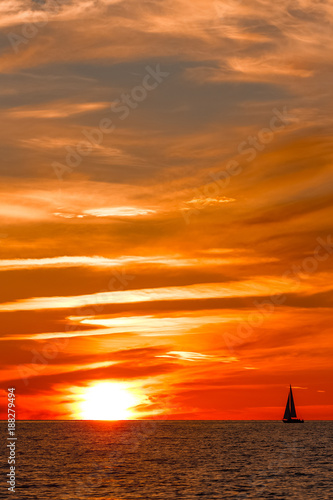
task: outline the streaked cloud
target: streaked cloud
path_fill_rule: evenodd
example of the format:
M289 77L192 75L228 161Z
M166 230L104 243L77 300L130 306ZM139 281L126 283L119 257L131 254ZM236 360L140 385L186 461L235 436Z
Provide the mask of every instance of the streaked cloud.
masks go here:
M106 109L109 107L109 103L77 103L75 104L63 102L55 102L47 108L26 106L18 108L12 108L7 113L9 117L20 119L32 119L30 118L44 119L63 118L82 113L88 113L93 111Z
M33 259L14 259L0 260L0 269L6 270L13 269L24 269L46 267L46 268L69 267L115 267L131 263L142 264L146 263L166 265L181 265L177 259L169 259L162 256L161 257L155 256L150 257L136 256L125 256L114 259L98 256L61 256L60 257Z
M64 297L40 297L8 303L3 303L0 307L0 311L18 311L31 310L58 309L79 307L83 305L89 305L114 304L144 302L163 300L171 300L204 299L223 297L227 297L268 296L277 294L288 293L292 282L287 278L283 279L262 278L259 284L252 281L237 283L228 286L218 283L188 285L183 287L174 286L176 287L146 289L126 291L121 291L103 292L87 295ZM305 282L302 287L303 293L312 289L311 285Z
M186 204L192 206L190 207L198 208L202 208L207 206L211 206L235 202L236 200L232 198L228 198L223 196L224 197L212 198L203 198L193 199L189 201L186 202Z
M217 357L213 355L191 352L175 351L171 351L164 354L155 357L161 357L177 359L181 361L201 362L202 361L216 361L226 363L231 363L237 361L237 358L232 356L226 357Z
M187 361L203 361L212 357L212 356L205 354L198 353L192 352L172 351L169 352L163 355L155 356L157 357L161 357L172 358Z
M147 215L152 214L157 212L151 209L145 209L133 207L108 207L110 208L91 209L84 212L87 215L98 217L129 217Z
M100 319L90 318L70 317L69 319L74 322L77 322L83 325L90 325L108 328L108 333L122 333L127 331L133 333L137 333L143 336L159 336L157 337L181 335L185 333L189 333L202 326L208 324L224 323L227 320L218 316L187 316L179 317L149 316L144 315L140 316L136 316L117 318L106 318Z
M165 267L186 268L195 268L199 265L206 266L212 266L235 265L240 264L249 265L255 263L263 263L276 262L279 260L274 258L257 257L250 255L246 255L237 257L227 256L222 251L221 255L217 255L213 257L206 257L188 258L175 255L149 255L145 256L133 255L123 256L115 258L110 258L99 256L65 256L31 259L0 259L0 270L52 268L89 267L101 268L108 267L117 267L127 265L134 265L141 266L145 265ZM2 237L8 237L5 233Z

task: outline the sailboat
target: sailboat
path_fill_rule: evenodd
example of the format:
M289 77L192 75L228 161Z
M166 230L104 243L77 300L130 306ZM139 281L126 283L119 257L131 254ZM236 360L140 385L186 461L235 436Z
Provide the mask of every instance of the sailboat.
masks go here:
M292 389L290 384L290 391L289 393L285 411L284 416L282 421L285 423L304 423L304 420L300 419L297 418L296 412L293 395Z

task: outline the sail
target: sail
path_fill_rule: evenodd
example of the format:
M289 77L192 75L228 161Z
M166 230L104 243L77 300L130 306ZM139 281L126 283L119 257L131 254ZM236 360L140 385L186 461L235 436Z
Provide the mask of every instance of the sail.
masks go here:
M290 386L290 415L292 418L296 418L297 417L296 412L293 396L292 389Z
M292 418L296 418L296 412L291 385L290 388L290 393L289 393L285 411L283 419L284 419L288 420Z
M286 406L284 415L283 419L289 420L291 418L290 409L290 396L289 394Z

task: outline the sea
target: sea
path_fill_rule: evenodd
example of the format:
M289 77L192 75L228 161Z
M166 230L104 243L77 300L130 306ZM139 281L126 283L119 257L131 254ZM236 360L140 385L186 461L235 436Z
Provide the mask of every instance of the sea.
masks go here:
M285 424L273 421L158 421L18 421L16 425L15 492L8 491L8 471L7 422L1 422L1 499L46 500L74 500L185 499L301 499L333 499L332 468L332 421L310 421L303 424Z

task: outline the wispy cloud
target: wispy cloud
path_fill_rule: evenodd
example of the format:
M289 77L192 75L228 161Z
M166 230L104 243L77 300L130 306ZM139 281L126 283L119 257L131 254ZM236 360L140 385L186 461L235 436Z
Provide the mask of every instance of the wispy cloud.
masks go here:
M196 362L209 361L207 362L216 361L226 363L231 363L237 361L237 358L233 356L225 357L211 355L194 352L174 351L170 351L165 354L156 356L157 357L163 357L168 358L177 359L181 361L187 361Z
M47 108L43 106L34 107L32 106L26 106L15 108L8 110L5 116L18 119L27 119L31 120L31 118L42 119L64 118L83 113L87 113L109 108L109 103L98 102L94 103L76 103L60 102L50 103L50 104Z
M209 206L213 206L222 204L235 202L236 200L232 198L228 198L224 196L223 197L211 198L210 197L193 199L189 201L186 202L186 204L196 208L201 208Z
M155 317L150 315L136 316L117 318L104 318L102 319L73 317L69 318L74 322L77 322L83 325L87 325L98 326L108 328L108 333L121 333L126 332L137 333L141 335L150 337L155 336L161 337L168 336L166 337L181 335L185 333L207 324L222 323L225 321L222 317L216 316L200 316L167 317L159 315Z
M156 210L139 208L135 207L129 207L123 206L125 207L112 207L95 209L85 210L84 214L96 217L131 217L147 215L156 213Z
M227 257L223 254L210 258L204 257L192 258L188 258L176 255L149 255L145 256L133 255L111 258L99 256L62 256L45 258L25 259L0 259L0 270L52 268L91 267L98 268L117 267L127 265L134 265L138 266L145 265L165 267L185 268L189 267L195 269L200 265L205 266L228 265L273 262L279 260L272 258L263 258L244 255L244 257Z
M20 311L54 309L73 308L84 305L118 304L148 302L163 300L187 300L204 299L224 297L241 297L268 296L290 292L291 285L295 286L294 282L286 277L284 280L266 277L261 277L259 284L250 280L231 284L209 283L181 286L153 288L149 288L138 290L131 290L95 293L95 294L73 296L67 297L43 297L31 298L14 302L4 303L0 305L0 311ZM299 289L304 293L312 291L312 283L304 281ZM318 283L325 284L326 276L322 276ZM326 290L331 286L326 284Z

